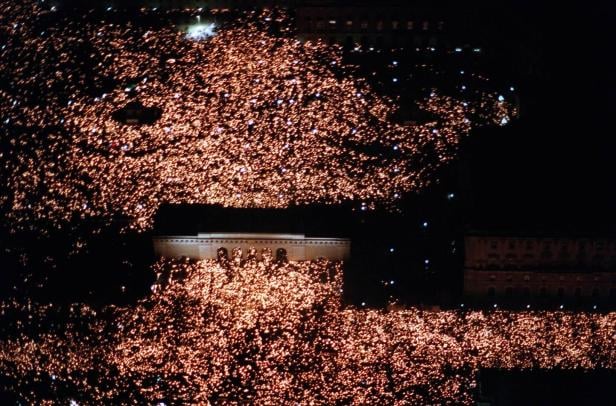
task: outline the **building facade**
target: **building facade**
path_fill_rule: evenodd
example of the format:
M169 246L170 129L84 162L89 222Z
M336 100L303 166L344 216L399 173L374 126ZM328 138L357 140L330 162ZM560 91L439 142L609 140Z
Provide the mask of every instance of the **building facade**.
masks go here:
M473 301L493 303L542 303L561 304L574 303L607 304L613 305L616 301L616 239L575 238L518 237L479 235L465 236L464 285L464 296Z
M220 248L229 253L238 248L245 254L255 249L259 258L266 251L278 256L282 256L291 261L312 260L323 258L334 260L348 260L350 256L351 243L349 239L339 238L323 238L307 237L302 234L239 233L200 233L195 236L158 236L153 238L154 251L157 256L174 258L187 257L193 259L217 259Z

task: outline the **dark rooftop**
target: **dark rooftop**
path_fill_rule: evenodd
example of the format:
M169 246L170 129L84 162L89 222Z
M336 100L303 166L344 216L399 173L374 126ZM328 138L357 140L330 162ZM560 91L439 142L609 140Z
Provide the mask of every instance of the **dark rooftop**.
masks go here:
M161 207L155 218L155 233L161 235L195 235L201 232L256 233L272 233L303 234L314 237L348 237L351 222L347 212L337 208L321 207L296 207L285 209L277 209L227 208L221 206L207 205L166 205Z

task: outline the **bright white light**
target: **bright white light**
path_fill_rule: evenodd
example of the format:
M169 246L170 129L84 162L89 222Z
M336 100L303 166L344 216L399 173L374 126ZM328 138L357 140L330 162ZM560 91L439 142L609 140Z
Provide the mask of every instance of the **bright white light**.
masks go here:
M462 48L457 47L456 49L455 47L455 52L462 52Z
M509 121L510 120L506 117L503 117L501 120L500 125L502 126L506 125Z
M214 32L215 27L216 27L214 23L210 23L206 24L197 24L189 26L187 32L187 38L194 40L202 40L210 37L215 35L215 30Z
M498 96L498 101L501 102L505 101L504 100L504 97L501 95Z

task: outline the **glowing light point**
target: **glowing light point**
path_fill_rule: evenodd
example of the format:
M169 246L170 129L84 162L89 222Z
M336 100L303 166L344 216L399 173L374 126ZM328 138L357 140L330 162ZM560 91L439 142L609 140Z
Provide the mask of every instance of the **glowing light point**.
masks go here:
M186 38L193 40L201 40L206 39L215 35L215 28L216 26L213 22L208 24L197 24L189 26L187 31Z
M504 97L501 95L498 96L498 101L501 102L505 101L504 100Z

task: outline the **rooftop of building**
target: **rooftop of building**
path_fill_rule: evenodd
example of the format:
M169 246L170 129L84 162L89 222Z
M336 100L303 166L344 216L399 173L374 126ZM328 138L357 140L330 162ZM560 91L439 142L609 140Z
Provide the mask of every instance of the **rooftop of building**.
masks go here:
M160 235L196 235L205 233L248 234L287 234L304 235L308 237L348 237L350 233L351 221L348 211L331 207L293 207L284 209L229 208L213 205L166 205L161 207L155 218L155 234Z

